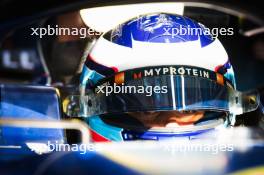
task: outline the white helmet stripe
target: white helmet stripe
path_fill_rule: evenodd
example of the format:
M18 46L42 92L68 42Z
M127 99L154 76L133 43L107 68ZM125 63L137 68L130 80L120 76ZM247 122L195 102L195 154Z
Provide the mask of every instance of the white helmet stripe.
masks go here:
M205 47L201 47L200 40L184 42L176 43L162 43L142 42L133 40L132 44L132 48L112 43L102 37L95 46L91 55L94 60L99 63L108 67L116 67L120 71L141 67L163 65L187 65L201 67L214 71L217 66L222 65L228 61L228 56L225 50L219 40L217 39L213 42Z

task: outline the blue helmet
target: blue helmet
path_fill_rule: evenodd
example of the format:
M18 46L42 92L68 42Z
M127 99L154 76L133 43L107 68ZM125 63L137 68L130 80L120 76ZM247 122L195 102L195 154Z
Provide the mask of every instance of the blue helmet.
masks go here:
M138 139L149 140L160 140L164 138L181 137L195 138L202 133L224 126L231 125L233 116L230 103L230 94L235 88L234 73L227 54L220 41L211 34L205 26L186 17L173 14L160 13L143 15L130 20L103 34L98 40L90 52L83 68L81 79L80 89L82 98L81 103L81 115L85 117L92 131L94 141L111 140L117 141ZM158 116L162 120L173 114L181 117L174 117L178 124L165 126L152 126L145 124ZM196 119L189 123L181 125L190 114L195 114Z

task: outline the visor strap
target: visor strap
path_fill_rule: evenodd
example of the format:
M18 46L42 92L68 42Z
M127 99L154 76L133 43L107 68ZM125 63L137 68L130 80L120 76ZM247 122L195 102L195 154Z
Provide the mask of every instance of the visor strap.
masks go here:
M192 77L203 78L211 80L218 83L219 84L225 86L225 85L233 89L234 89L234 85L232 81L228 79L223 75L214 71L198 67L182 65L171 65L167 66L152 66L148 67L138 68L132 70L128 70L120 72L99 82L98 85L103 84L106 82L110 82L118 84L124 83L131 80L141 79L145 77L151 77L167 75L175 76L176 75L184 77L186 76L188 77Z

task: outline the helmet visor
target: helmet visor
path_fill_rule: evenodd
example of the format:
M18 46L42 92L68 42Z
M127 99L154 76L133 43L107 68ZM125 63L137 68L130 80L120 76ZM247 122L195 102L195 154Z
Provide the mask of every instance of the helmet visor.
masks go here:
M162 76L157 76L145 77L137 79L129 80L121 84L117 84L110 80L105 81L96 87L93 92L89 92L86 96L81 97L80 101L81 103L81 116L88 116L104 114L117 114L130 112L161 111L168 111L172 110L181 111L205 110L210 111L229 112L237 114L252 110L257 108L257 96L249 96L236 91L231 87L221 84L209 79L189 76L171 75L164 75Z

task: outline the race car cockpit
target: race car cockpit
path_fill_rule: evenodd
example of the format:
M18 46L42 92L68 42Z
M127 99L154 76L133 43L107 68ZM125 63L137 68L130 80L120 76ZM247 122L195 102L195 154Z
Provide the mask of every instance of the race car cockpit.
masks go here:
M155 174L198 174L263 173L264 137L264 76L264 21L261 3L244 1L183 1L96 1L23 1L11 0L0 2L0 10L9 9L0 18L0 174ZM192 30L199 33L188 33Z

